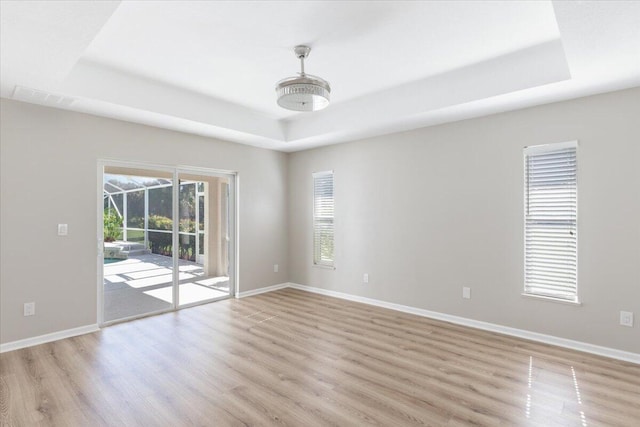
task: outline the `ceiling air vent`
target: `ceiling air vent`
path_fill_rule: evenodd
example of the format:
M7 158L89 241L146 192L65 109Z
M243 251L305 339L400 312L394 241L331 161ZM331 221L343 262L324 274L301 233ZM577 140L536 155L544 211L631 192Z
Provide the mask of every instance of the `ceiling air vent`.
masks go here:
M60 108L68 108L75 102L74 98L62 95L54 94L43 91L20 86L16 86L13 95L13 99L25 102Z

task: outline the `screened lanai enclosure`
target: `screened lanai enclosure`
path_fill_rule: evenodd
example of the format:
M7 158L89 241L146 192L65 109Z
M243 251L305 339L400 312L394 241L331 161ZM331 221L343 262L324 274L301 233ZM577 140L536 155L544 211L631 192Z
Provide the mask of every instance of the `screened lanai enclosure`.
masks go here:
M174 177L172 172L105 166L103 176L104 263L103 268L103 322L109 322L169 310L184 306L225 298L231 294L230 277L230 223L229 219L230 177L187 173L179 173L176 183L179 190L174 191ZM177 204L173 200L177 194Z

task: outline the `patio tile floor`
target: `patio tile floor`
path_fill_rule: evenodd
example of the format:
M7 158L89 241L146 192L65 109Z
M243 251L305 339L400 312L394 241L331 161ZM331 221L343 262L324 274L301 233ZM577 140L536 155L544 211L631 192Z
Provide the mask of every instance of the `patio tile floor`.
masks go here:
M130 256L128 259L104 265L104 322L170 309L172 305L172 261L171 257L154 254ZM179 260L179 300L182 305L228 296L229 292L229 284L228 277L206 277L202 265L187 260Z

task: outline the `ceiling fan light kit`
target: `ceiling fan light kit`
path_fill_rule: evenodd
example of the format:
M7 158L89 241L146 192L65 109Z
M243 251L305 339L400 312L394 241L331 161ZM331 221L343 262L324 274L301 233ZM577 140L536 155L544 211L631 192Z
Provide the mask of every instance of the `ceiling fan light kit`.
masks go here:
M298 76L288 77L278 82L276 86L277 100L278 105L289 110L305 112L316 111L320 110L328 106L330 101L330 86L328 82L321 78L306 74L304 70L304 61L309 55L311 48L300 44L293 49L296 56L301 62L301 70Z

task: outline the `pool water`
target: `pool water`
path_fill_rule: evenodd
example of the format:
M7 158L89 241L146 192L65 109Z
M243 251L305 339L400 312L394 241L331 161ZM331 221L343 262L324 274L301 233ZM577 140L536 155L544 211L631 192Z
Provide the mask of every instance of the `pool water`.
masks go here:
M121 261L124 261L124 259L114 258L104 258L104 264L109 264Z

